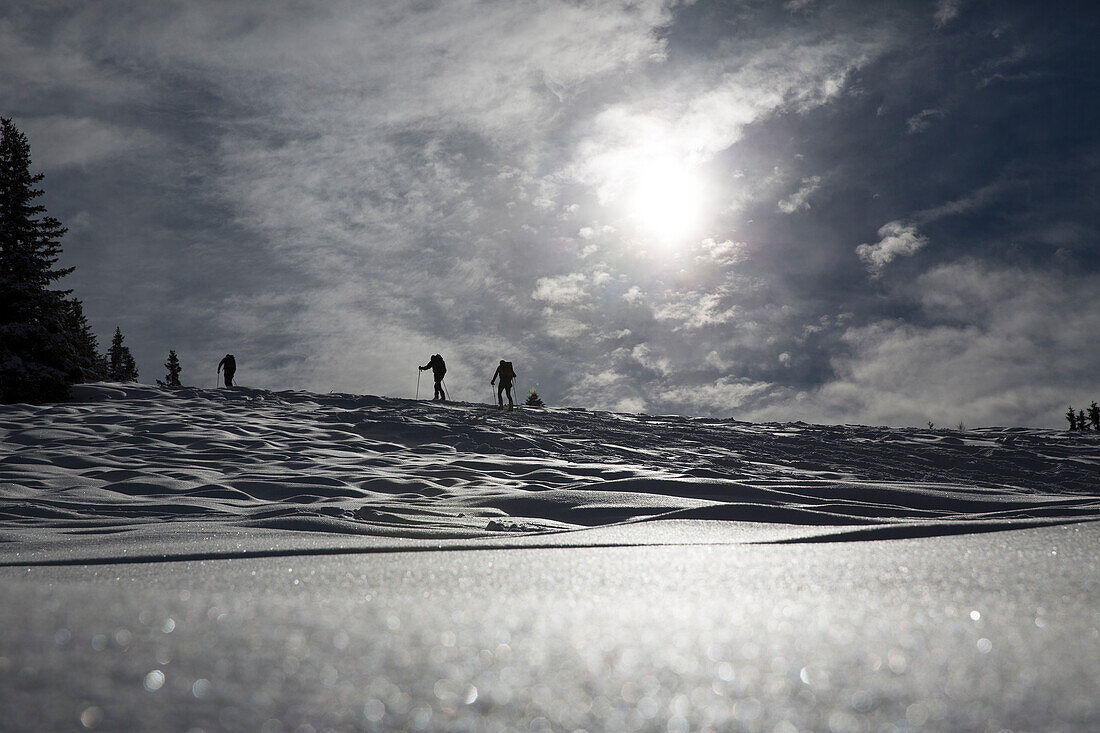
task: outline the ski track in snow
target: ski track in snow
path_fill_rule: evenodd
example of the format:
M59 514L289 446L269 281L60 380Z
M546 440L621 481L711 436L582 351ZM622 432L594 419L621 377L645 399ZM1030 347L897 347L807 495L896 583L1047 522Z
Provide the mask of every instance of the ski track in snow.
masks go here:
M29 540L54 542L132 532L165 532L188 522L234 529L292 530L406 539L465 539L548 532L657 519L723 520L822 528L820 539L881 539L1000 529L1100 519L1100 436L1025 428L989 428L964 431L790 424L753 424L734 420L610 413L556 407L502 413L487 405L239 388L211 390L104 383L77 386L75 402L48 406L0 405L0 537L9 549Z

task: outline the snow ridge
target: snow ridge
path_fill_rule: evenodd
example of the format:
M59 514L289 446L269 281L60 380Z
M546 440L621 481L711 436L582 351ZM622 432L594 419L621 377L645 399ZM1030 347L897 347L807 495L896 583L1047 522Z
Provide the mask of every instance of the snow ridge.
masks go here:
M369 396L233 389L160 388L135 383L78 385L75 402L48 406L0 406L0 538L7 553L86 540L121 541L131 532L149 539L196 527L205 532L255 530L408 540L471 541L666 519L711 520L800 528L797 533L771 539L874 539L999 529L1100 519L1100 442L1095 435L1017 428L990 428L965 431L790 424L753 424L738 421L549 408L502 413L483 404L426 402Z

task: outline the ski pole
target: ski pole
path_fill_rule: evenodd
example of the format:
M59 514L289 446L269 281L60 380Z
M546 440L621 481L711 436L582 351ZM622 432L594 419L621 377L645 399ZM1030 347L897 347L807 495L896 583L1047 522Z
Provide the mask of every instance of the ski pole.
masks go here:
M416 398L418 401L419 389L419 385L420 381L421 371L418 369L417 385L416 390Z
M441 386L443 390L445 399L449 400L450 399L446 389L445 380L441 380Z

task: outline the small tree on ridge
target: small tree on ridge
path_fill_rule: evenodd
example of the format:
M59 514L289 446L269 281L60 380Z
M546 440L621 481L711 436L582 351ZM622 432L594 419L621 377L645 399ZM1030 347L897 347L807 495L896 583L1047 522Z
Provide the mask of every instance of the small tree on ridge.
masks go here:
M175 351L170 349L168 357L164 365L167 371L166 376L164 381L157 379L157 384L161 386L172 387L177 387L182 386L179 377L182 368Z
M112 340L112 344L107 353L108 369L108 378L112 381L136 381L138 374L136 364L128 347L123 345L124 337L121 333L120 328L116 326L116 333Z

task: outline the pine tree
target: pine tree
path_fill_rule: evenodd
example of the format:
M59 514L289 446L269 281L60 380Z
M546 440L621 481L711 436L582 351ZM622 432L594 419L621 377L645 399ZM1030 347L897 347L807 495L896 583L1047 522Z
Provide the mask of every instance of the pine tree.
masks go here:
M167 360L164 365L167 371L165 380L156 379L157 384L161 386L172 387L182 387L179 376L182 369L175 351L170 350Z
M1095 400L1090 405L1087 413L1089 421L1093 430L1100 431L1100 407Z
M1083 431L1088 430L1088 426L1084 410L1079 410L1077 419L1078 429Z
M30 148L26 136L17 129L9 118L0 118L0 401L7 403L60 401L69 398L74 375L80 375L80 365L73 360L80 349L73 341L74 308L66 298L71 291L51 289L52 284L69 274L73 268L58 268L57 264L61 251L60 240L67 230L54 218L46 215L45 207L33 202L45 192L34 186L43 179L43 174L30 174Z
M543 407L546 405L539 396L534 388L532 388L525 402L525 406L536 407Z
M107 353L108 371L108 378L112 381L120 382L125 381L135 381L138 376L137 367L128 347L123 345L124 337L121 333L120 328L116 326L116 333L112 340L112 344Z
M83 312L82 302L75 298L71 298L65 302L67 308L66 327L71 340L75 370L72 376L75 383L83 383L107 379L108 366L105 357L99 353L98 339L92 331Z
M1076 413L1072 407L1073 406L1069 406L1068 410L1065 416L1068 421L1070 426L1069 429L1071 431L1077 431L1077 422Z

